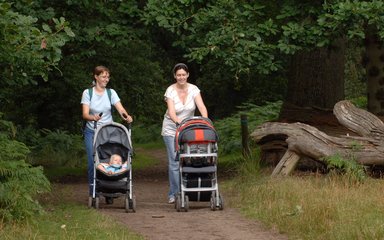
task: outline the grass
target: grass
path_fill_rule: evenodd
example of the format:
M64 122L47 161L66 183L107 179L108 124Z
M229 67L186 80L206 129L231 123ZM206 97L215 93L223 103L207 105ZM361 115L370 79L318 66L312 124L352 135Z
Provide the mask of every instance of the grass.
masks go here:
M0 231L1 233L1 239L85 239L129 239L136 240L144 238L131 232L124 226L117 223L113 220L102 215L93 210L89 210L84 207L76 205L66 204L64 205L56 206L53 210L40 217L33 222L28 222L21 227L20 225L8 225Z
M139 151L135 151L135 149L142 148L140 149L149 150L165 148L164 144L161 142L153 142L155 143L142 144L138 144L134 146L134 155L132 159L132 168L136 170L138 169L142 169L146 167L150 166L154 164L156 160L153 159L153 157L151 157Z
M64 185L52 184L52 192L41 197L40 201L45 210L44 214L28 221L17 223L0 223L0 239L95 239L126 239L135 240L144 238L130 231L127 227L104 215L95 210L71 201L74 197L69 197L73 192ZM65 176L84 176L86 173L86 159L84 155L84 164L80 167L75 168L71 167L55 167L51 166L44 169L46 176L52 180ZM141 152L136 152L132 158L133 169L141 169L154 163L152 158ZM164 147L161 142L146 144L138 144L133 148L152 149L156 149Z
M0 225L0 239L53 239L57 240L66 239L127 239L138 240L144 238L128 230L126 226L119 223L109 217L105 216L93 209L90 209L86 206L80 205L70 201L68 197L72 194L72 190L62 185L53 185L54 189L51 194L47 195L40 199L45 210L44 214L33 219L22 223L6 224Z
M352 182L348 176L311 174L297 174L287 177L270 178L271 169L261 168L257 160L259 156L257 152L252 152L253 159L244 159L240 153L233 153L229 155L219 156L219 175L230 171L229 177L219 178L220 188L225 198L226 206L239 208L246 217L263 222L267 227L277 230L293 239L329 240L336 239L384 239L384 183L382 179L367 178L362 182ZM59 187L54 190L52 194L41 200L46 211L44 215L26 224L0 225L0 233L1 239L99 239L103 238L116 239L141 239L143 238L129 231L122 225L92 209L68 201L68 194L72 193L64 187ZM144 151L138 151L134 156L133 160L134 168L143 168L153 163L151 158L146 155ZM150 144L139 144L133 147L146 150L164 148L161 142ZM69 170L63 169L50 174L66 174Z
M271 178L266 174L255 173L241 176L231 181L226 181L224 185L227 195L230 195L230 205L240 208L242 213L252 219L256 219L261 221L271 228L276 229L293 239L384 239L384 183L382 179L368 179L360 184L351 184L346 176L328 176L312 174L301 176Z

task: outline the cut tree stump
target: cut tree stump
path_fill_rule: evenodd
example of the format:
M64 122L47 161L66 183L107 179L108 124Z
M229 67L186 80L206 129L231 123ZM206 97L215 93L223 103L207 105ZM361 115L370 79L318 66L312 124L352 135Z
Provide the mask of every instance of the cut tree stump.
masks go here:
M262 151L277 152L284 150L285 154L274 169L272 176L290 174L301 159L308 158L315 160L326 165L324 158L332 156L339 155L345 159L354 160L363 165L372 166L384 166L384 124L378 117L371 113L362 109L356 108L350 101L344 100L335 104L333 112L340 124L357 134L353 136L348 134L339 136L330 136L314 127L300 122L292 123L268 122L261 125L252 132L251 136L254 141L261 146Z

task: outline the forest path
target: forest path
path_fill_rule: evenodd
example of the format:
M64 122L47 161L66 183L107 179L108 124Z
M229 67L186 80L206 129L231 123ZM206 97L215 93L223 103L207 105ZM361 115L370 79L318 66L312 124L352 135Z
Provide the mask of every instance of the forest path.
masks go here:
M145 153L155 159L157 163L153 167L135 171L133 168L133 191L136 196L137 207L135 213L126 213L124 209L124 198L116 198L113 205L106 205L103 198L100 202L100 207L99 211L112 217L126 226L130 229L142 235L147 239L152 240L167 240L171 239L176 240L182 239L227 240L242 240L246 239L265 240L273 240L288 239L287 237L276 232L265 229L261 223L247 219L241 215L237 209L231 208L225 206L224 210L211 211L209 202L190 202L190 208L188 212L177 212L172 204L167 203L168 182L167 169L167 161L165 149L149 150L140 149L135 149L136 152L146 151ZM87 187L85 183L77 183L76 189L83 188L84 196L77 196L77 200L83 204L87 204L87 199L86 192ZM225 200L228 196L220 190ZM220 177L218 180L220 187Z

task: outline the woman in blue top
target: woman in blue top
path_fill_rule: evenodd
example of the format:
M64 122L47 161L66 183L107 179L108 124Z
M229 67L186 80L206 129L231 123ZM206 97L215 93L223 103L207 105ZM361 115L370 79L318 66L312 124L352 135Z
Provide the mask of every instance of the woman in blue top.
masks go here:
M87 121L84 131L84 140L87 154L88 164L88 173L89 195L93 196L94 161L93 156L93 142L95 123L98 125L109 123L113 121L112 116L112 104L116 109L122 118L129 123L133 121L131 116L127 112L120 101L120 99L117 94L113 89L110 89L111 93L111 97L109 98L106 88L110 78L110 72L108 68L104 66L97 66L94 70L93 75L95 80L95 84L92 91L92 96L89 95L90 91L86 88L83 92L81 101L82 107L82 118Z

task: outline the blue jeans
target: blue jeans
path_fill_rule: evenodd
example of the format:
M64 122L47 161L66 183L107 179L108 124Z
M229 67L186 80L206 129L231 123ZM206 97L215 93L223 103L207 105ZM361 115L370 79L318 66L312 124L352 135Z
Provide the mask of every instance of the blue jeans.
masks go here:
M168 158L168 170L170 189L168 194L168 198L175 197L179 191L180 187L179 165L179 161L176 161L175 141L175 137L169 136L163 136L163 139L166 146Z
M93 193L93 189L94 173L94 163L93 148L94 130L92 130L86 127L84 131L84 140L87 156L88 164L87 171L88 175L89 193L90 197Z

